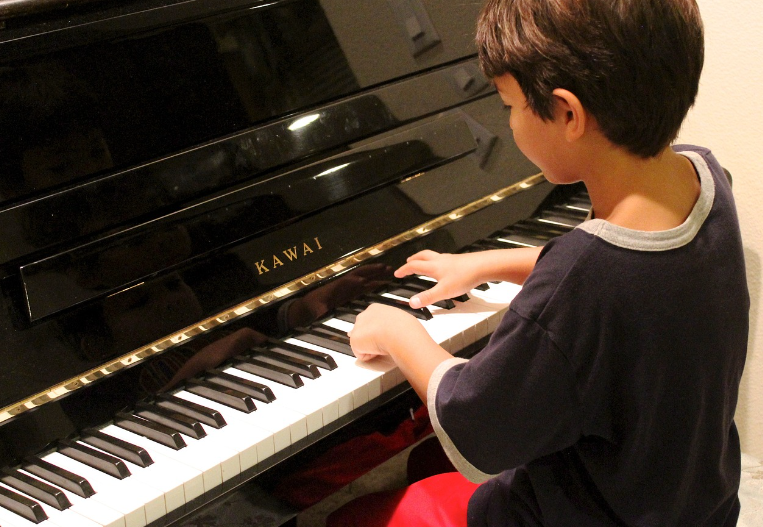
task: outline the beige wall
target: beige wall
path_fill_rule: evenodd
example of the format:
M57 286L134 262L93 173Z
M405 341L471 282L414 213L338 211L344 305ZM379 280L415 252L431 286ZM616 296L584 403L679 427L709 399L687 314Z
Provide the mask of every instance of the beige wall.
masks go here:
M698 0L706 28L706 60L697 104L690 114L678 140L710 147L724 166L732 173L742 232L751 298L751 325L747 362L737 412L737 419L744 451L763 459L763 306L761 302L761 271L763 256L763 99L763 8L759 0Z

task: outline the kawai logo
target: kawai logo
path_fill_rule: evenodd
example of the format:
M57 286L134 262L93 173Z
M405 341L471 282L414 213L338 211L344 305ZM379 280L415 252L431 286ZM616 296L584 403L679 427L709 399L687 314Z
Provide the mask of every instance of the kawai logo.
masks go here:
M254 262L258 271L259 275L265 274L279 267L308 256L323 249L317 236L311 241L295 245L262 260Z

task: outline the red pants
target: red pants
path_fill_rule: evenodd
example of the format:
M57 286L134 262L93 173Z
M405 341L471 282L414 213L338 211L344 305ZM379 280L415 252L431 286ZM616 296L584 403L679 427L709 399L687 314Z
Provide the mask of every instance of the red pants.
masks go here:
M328 527L466 527L468 500L479 485L469 482L457 471L429 477L400 490L372 494L358 498L331 514L326 522Z
M327 520L327 527L466 527L467 509L468 501L478 485L470 482L457 472L445 455L437 439L432 436L414 448L410 453L407 469L409 486L400 490L370 494L356 499L331 514Z

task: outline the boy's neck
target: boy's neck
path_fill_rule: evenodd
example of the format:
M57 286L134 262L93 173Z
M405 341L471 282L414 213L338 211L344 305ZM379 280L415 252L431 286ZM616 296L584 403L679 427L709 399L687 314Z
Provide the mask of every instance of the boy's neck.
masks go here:
M634 156L619 149L613 149L602 155L583 179L589 192L595 217L629 229L645 231L658 231L670 229L681 225L689 215L700 194L700 184L692 163L685 157L668 148L657 157L645 159Z

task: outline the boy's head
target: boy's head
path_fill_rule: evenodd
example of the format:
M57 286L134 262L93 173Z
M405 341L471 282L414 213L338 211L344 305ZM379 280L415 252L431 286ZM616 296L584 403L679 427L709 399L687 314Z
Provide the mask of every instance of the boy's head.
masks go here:
M704 54L702 22L695 0L488 0L480 16L477 33L477 44L483 70L491 79L508 73L516 79L532 111L545 120L552 120L555 101L553 90L561 87L575 94L585 109L595 118L600 130L608 140L643 158L657 156L676 138L683 120L696 98Z

